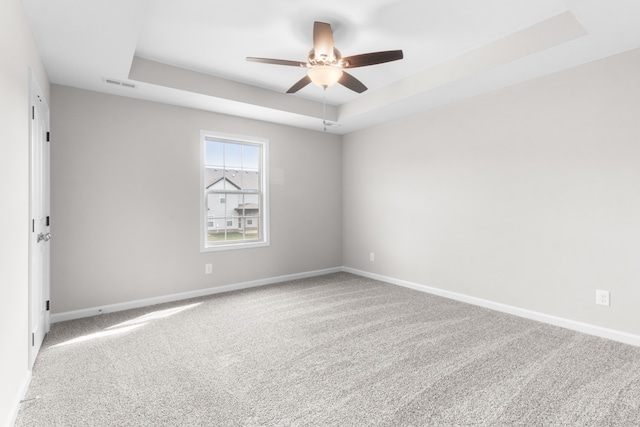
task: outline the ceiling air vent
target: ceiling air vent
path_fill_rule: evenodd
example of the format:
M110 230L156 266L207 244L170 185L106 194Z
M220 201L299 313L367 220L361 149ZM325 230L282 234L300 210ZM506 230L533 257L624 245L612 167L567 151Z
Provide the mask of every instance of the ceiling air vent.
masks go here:
M104 78L103 81L108 84L125 87L133 89L137 88L135 84L115 79Z

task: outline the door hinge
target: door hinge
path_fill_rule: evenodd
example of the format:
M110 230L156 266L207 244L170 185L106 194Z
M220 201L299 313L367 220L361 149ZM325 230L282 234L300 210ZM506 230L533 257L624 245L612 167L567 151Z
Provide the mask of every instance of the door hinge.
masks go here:
M46 136L46 141L49 142L50 142L50 133L51 132L47 131Z
M36 334L32 333L32 346L36 345L35 344L35 335Z
M49 311L50 309L50 300L47 300L46 303L46 311Z
M32 232L35 232L35 221L36 220L32 219Z
M35 106L32 106L32 120L35 119Z
M46 225L47 227L50 226L50 218L48 215L46 218Z

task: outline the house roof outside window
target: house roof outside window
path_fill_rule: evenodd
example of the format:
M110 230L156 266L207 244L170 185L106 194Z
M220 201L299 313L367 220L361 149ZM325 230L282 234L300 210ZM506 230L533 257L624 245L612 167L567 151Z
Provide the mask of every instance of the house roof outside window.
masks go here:
M211 167L205 167L205 188L207 189L224 179L238 189L251 190L259 190L259 174L257 171L253 171L236 169L226 169Z

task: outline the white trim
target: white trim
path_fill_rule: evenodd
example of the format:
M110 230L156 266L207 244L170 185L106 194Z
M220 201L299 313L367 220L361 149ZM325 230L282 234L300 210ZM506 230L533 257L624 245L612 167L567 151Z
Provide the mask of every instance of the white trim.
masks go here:
M412 289L475 305L533 320L600 337L636 346L640 346L640 335L619 331L538 312L504 304L436 288L398 279L347 267L343 267L342 271Z
M632 334L546 314L466 295L406 281L347 267L336 267L326 269L287 275L221 286L199 290L150 298L67 312L52 314L50 322L54 323L113 312L210 295L243 289L273 284L286 281L312 277L339 272L345 272L424 292L502 312L588 334L640 347L640 335Z
M332 268L275 277L215 287L200 290L162 296L90 308L72 311L53 314L51 316L51 322L54 323L125 310L158 304L183 300L248 288L257 287L287 281L312 277L343 271L341 267Z
M200 252L204 253L228 250L245 249L270 246L270 203L269 164L269 139L243 135L237 135L205 130L201 130L200 133L200 207ZM207 138L234 143L258 145L261 146L261 160L260 171L262 184L259 192L262 205L259 217L262 235L259 241L238 241L225 244L208 245L206 240L207 218L205 198L203 196L204 191L205 147Z
M27 370L23 379L22 384L17 395L15 396L14 400L10 406L10 411L9 416L7 420L6 426L11 427L15 425L20 408L21 402L27 394L30 384L32 377L32 372L29 370Z

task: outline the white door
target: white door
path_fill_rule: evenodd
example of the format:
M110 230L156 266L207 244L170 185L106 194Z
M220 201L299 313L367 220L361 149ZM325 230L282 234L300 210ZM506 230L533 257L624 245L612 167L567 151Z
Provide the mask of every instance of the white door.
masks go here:
M32 368L45 335L49 331L50 325L49 308L50 240L50 172L49 114L48 106L33 74L30 77L30 176L30 204L29 283L29 369Z

